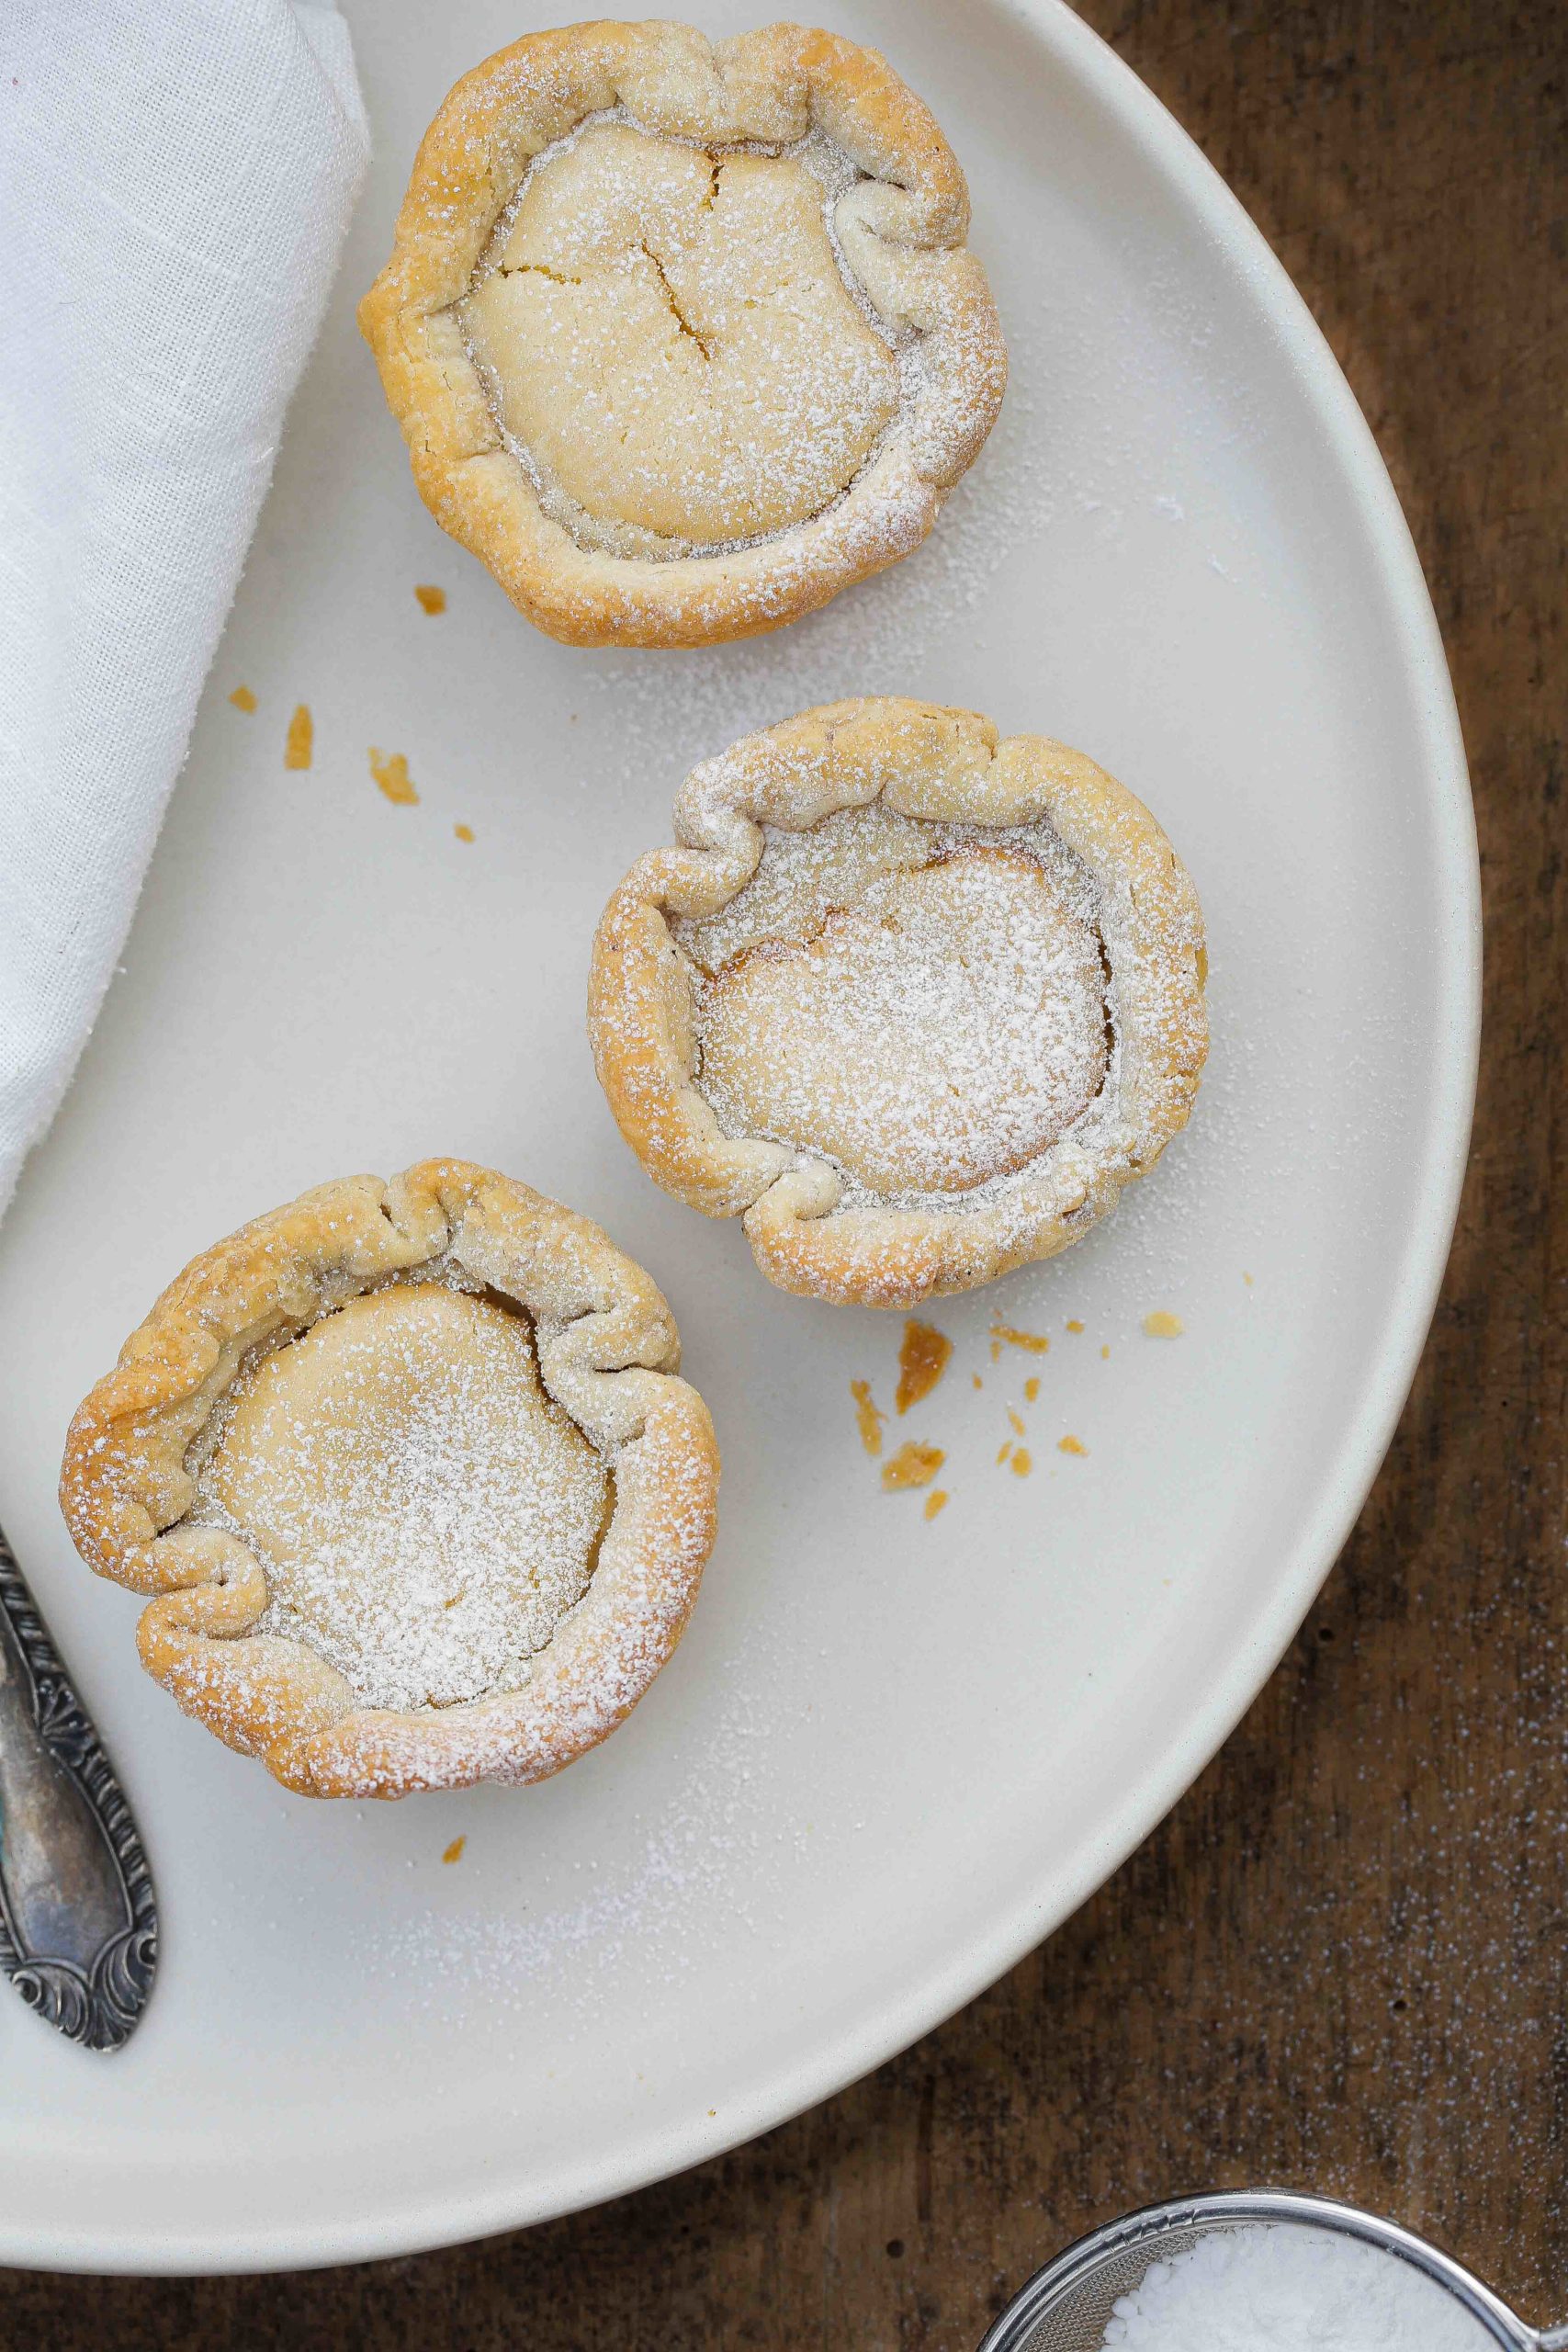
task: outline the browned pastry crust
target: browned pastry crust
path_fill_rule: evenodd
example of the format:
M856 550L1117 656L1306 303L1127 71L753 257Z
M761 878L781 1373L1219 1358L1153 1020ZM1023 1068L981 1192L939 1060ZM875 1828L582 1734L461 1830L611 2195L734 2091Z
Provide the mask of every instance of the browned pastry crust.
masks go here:
M695 646L768 630L820 606L841 589L914 549L990 431L1005 386L1006 355L984 270L965 248L969 211L964 175L931 114L877 53L825 32L783 23L716 44L681 24L599 21L529 35L477 67L452 90L423 141L398 222L393 255L360 305L360 322L407 442L418 490L442 526L482 559L529 620L567 643ZM503 434L466 334L460 308L536 156L605 114L646 132L710 151L786 152L816 131L829 139L861 175L833 207L832 224L843 266L886 331L919 349L919 387L863 467L835 501L795 526L711 551L630 554L587 542L545 508L536 471Z
M675 846L641 858L612 898L595 934L590 992L590 1034L601 1080L623 1134L661 1187L710 1216L741 1216L759 1267L782 1288L829 1300L900 1308L984 1283L1021 1263L1051 1256L1082 1237L1187 1122L1206 1054L1203 925L1193 885L1156 820L1134 797L1087 757L1041 736L1006 739L977 715L898 698L860 698L818 708L746 739L691 773L675 803ZM799 832L838 811L876 803L931 827L1050 828L1093 878L1114 1043L1103 1086L1088 1112L1027 1165L958 1198L888 1203L850 1186L828 1159L776 1139L724 1132L703 1088L693 1023L694 972L675 936L682 922L706 921L737 899L758 871L767 828Z
M60 1487L66 1524L90 1567L152 1599L140 1622L137 1643L145 1668L229 1746L259 1757L284 1785L307 1794L386 1797L488 1780L519 1784L548 1776L606 1736L630 1711L680 1640L715 1533L718 1458L709 1416L698 1394L678 1377L679 1335L654 1283L592 1224L507 1178L458 1161L425 1161L388 1183L368 1175L325 1184L204 1251L174 1281L74 1416ZM232 1532L191 1521L190 1450L257 1351L295 1338L355 1295L441 1260L523 1307L531 1318L543 1387L599 1451L613 1470L615 1502L588 1589L534 1658L526 1685L456 1705L395 1710L361 1706L345 1677L305 1643L252 1631L268 1603L263 1565Z

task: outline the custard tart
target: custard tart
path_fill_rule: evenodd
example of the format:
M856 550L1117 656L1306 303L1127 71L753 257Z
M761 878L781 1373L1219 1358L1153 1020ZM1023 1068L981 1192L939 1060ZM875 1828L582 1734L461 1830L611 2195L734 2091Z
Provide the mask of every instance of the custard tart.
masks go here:
M680 1640L714 1538L718 1461L707 1408L679 1377L676 1326L654 1283L593 1225L506 1177L457 1161L426 1161L392 1181L354 1177L310 1192L205 1251L167 1289L72 1422L60 1491L69 1531L92 1568L151 1598L136 1635L142 1663L189 1713L301 1793L360 1797L548 1776L606 1736L630 1711Z
M1044 737L1007 738L977 715L898 698L864 698L821 707L748 738L693 771L676 800L676 846L644 856L616 891L599 924L592 958L589 1028L600 1079L624 1136L663 1189L714 1217L739 1216L759 1266L780 1287L825 1299L896 1307L976 1286L1078 1240L1187 1123L1206 1054L1204 933L1194 887L1158 825L1134 797L1087 757Z
M423 141L398 221L393 254L359 310L423 496L440 524L483 560L530 621L574 645L694 646L753 634L792 620L916 548L991 429L1005 386L1006 355L984 270L965 247L970 207L963 174L930 112L877 53L827 33L784 23L715 44L690 27L659 22L592 22L527 36L468 74L450 94Z

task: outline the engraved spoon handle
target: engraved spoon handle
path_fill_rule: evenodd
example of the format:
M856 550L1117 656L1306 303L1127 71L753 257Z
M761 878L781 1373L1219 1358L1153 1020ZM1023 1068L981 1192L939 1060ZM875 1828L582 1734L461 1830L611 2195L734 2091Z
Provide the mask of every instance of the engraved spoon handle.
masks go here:
M140 1837L105 1751L55 1650L4 1533L0 1531L0 1965L28 2006L70 2038L99 2051L119 2048L135 2030L151 1991L156 1964L157 1928L154 1893Z

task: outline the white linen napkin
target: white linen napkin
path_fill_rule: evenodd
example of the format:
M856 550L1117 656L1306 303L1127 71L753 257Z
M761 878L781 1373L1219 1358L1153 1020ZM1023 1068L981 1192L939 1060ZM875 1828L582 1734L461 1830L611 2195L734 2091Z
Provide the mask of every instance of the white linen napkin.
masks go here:
M333 6L307 0L12 0L0 10L0 1210L10 1196L21 1158L56 1110L115 966L268 479L285 409L318 327L369 145L346 28Z

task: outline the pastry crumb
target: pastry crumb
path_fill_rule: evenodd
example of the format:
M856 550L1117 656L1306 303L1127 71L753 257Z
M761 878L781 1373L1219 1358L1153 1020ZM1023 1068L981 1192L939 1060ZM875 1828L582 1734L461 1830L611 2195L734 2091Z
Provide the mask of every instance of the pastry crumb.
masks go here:
M896 1411L901 1416L909 1407L929 1396L942 1379L953 1351L953 1342L940 1329L911 1317L907 1322L899 1353L899 1374L896 1394Z
M414 587L413 593L423 612L429 616L436 616L446 612L447 600L445 590L437 585L421 584Z
M472 828L465 822L458 821L454 826L454 834L459 842L471 844L475 840L475 835Z
M1082 1334L1087 1327L1080 1319L1068 1319L1066 1324L1066 1329L1069 1333L1077 1334Z
M1087 1456L1089 1449L1076 1435L1066 1434L1058 1442L1058 1451L1066 1454L1077 1456Z
M1026 1434L1026 1427L1021 1418L1015 1409L1009 1408L1007 1416L1009 1423L1015 1435L1021 1437Z
M998 1453L996 1460L998 1466L1006 1463L1013 1450L1011 1439L1003 1443Z
M1253 1285L1254 1282L1254 1276L1249 1272L1244 1271L1243 1275L1244 1283L1249 1287Z
M993 1361L997 1361L1001 1344L1010 1345L1029 1352L1043 1354L1049 1351L1050 1341L1045 1335L1029 1332L999 1323L991 1325L990 1333Z
M929 1495L923 1508L924 1518L929 1521L934 1520L945 1507L951 1498L947 1490L937 1488Z
M295 707L287 730L283 764L287 771L308 771L312 764L313 744L313 722L310 707L302 704Z
M925 1487L930 1484L946 1458L943 1450L915 1441L908 1441L883 1466L882 1476L883 1487L890 1491Z
M973 1387L977 1391L983 1390L983 1381L981 1376L978 1373L972 1374Z
M1183 1335L1184 1326L1180 1317L1168 1310L1155 1310L1144 1316L1142 1328L1147 1337L1161 1339L1172 1339Z
M394 805L410 806L418 804L419 795L410 776L407 757L401 753L385 754L373 746L368 752L370 773L384 797Z
M466 1835L459 1835L444 1850L442 1860L445 1864L454 1864L461 1859L466 1846Z
M1111 1349L1109 1344L1102 1344L1100 1352L1102 1360L1109 1360L1111 1353Z
M858 1430L863 1446L868 1455L876 1456L882 1453L882 1429L886 1417L874 1404L869 1382L858 1378L850 1383L851 1393L856 1407Z
M1032 1375L1025 1381L1023 1393L1026 1402L1033 1403L1039 1396L1041 1383L1038 1375Z
M231 692L228 698L232 706L247 715L254 713L258 707L257 696L248 685L241 684Z
M1032 1455L1028 1450L1021 1447L1013 1452L1010 1465L1014 1475L1021 1477L1029 1475L1032 1467Z

